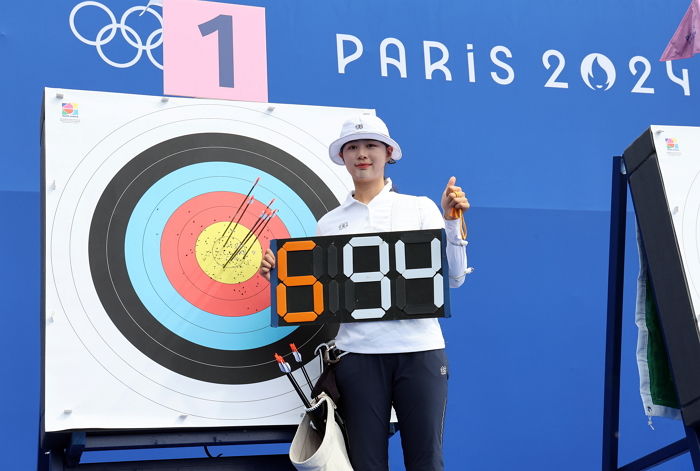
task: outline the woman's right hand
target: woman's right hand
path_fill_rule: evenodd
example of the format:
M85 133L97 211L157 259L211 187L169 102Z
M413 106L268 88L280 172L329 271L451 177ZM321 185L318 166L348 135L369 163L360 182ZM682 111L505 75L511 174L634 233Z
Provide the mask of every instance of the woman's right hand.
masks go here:
M270 271L275 267L276 261L275 256L271 249L268 248L265 253L261 262L260 272L263 277L270 281Z

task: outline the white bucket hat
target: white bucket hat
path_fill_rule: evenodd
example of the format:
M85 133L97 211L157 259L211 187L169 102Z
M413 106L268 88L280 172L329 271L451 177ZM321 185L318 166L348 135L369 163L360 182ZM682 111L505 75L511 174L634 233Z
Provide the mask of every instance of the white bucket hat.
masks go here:
M386 125L379 117L368 114L361 114L345 122L342 127L340 137L331 143L329 147L329 154L332 161L339 165L344 165L344 161L340 156L340 152L344 144L353 140L366 139L376 140L384 143L389 146L393 147L393 151L391 157L395 162L402 158L402 152L399 144L390 137L388 129Z

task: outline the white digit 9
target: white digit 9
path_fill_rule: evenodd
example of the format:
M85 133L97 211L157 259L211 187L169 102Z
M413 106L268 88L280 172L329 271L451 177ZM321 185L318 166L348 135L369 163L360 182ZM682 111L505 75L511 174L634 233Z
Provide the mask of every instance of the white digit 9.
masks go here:
M388 244L378 236L364 236L360 237L353 237L347 242L343 248L343 269L345 276L355 283L380 282L381 302L381 307L357 309L351 310L350 315L356 319L377 319L383 317L391 305L391 301L390 280L385 276L389 269L389 251ZM379 271L365 272L355 273L353 269L353 247L369 247L375 246L379 248Z

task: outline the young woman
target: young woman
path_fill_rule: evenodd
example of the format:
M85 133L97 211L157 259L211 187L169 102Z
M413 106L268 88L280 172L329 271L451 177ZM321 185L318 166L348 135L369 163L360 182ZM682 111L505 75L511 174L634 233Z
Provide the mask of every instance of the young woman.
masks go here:
M348 353L342 357L335 370L336 380L341 396L339 407L347 426L350 446L349 453L355 471L388 470L388 435L391 407L395 409L398 419L406 470L443 470L442 440L447 394L447 361L443 336L437 319L422 319L341 324L336 339L337 348ZM396 162L402 158L401 147L391 138L384 122L376 116L363 114L344 123L340 137L330 145L329 152L332 161L346 167L354 182L354 190L341 205L320 219L317 228L318 235L329 235L445 228L448 240L447 251L450 287L459 287L467 274L466 243L460 235L460 221L452 216L452 209L468 210L469 204L454 176L450 178L441 198L442 213L429 198L399 194L392 190L392 182L384 174L386 164ZM274 254L267 250L260 270L267 278L275 262Z

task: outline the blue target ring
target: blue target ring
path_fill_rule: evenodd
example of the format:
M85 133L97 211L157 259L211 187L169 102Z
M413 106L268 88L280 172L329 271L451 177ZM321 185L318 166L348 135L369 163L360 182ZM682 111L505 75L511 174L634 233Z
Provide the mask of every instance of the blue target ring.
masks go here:
M225 350L243 350L264 346L279 340L290 334L293 328L270 328L270 308L246 316L232 317L221 316L207 312L193 305L179 294L169 281L163 268L160 256L160 237L171 214L184 203L194 197L208 192L231 191L245 194L257 177L261 177L261 183L256 187L255 196L263 201L276 200L275 207L279 210L278 215L287 228L291 237L305 237L315 233L316 220L301 198L279 179L265 172L232 162L206 162L183 167L165 176L150 187L137 203L127 225L124 250L128 272L137 295L152 315L165 327L177 335L200 345ZM216 175L236 175L230 177Z

